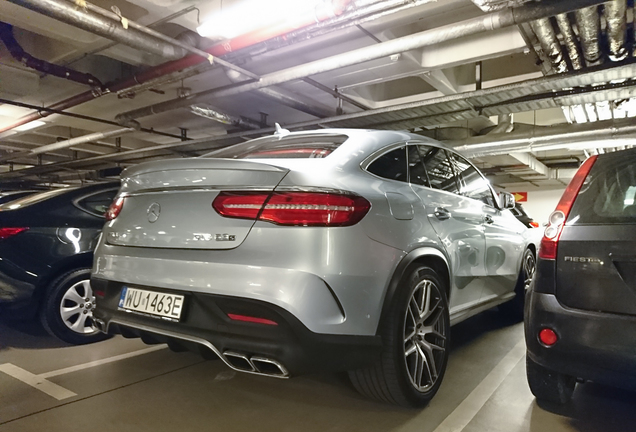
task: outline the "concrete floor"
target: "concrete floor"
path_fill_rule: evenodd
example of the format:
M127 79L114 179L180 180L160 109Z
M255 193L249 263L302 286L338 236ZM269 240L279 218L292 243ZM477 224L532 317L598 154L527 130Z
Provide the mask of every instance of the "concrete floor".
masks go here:
M501 323L496 311L490 311L453 327L451 356L445 379L438 394L425 410L408 410L367 400L354 391L345 374L326 374L282 380L235 373L218 361L206 361L192 353L173 353L162 346L148 347L138 340L128 340L118 337L88 346L67 346L49 337L34 323L0 323L0 432L115 431L339 431L497 432L548 431L614 432L636 430L636 394L593 384L578 385L572 404L563 408L538 406L526 384L522 325L507 326Z

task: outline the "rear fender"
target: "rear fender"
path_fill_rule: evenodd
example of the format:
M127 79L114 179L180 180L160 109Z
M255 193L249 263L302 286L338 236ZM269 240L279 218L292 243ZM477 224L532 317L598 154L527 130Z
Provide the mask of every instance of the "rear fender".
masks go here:
M391 279L384 299L381 316L376 333L378 336L390 309L391 304L399 288L399 284L402 279L411 269L414 265L425 265L434 269L444 281L447 298L450 302L450 284L451 278L449 262L447 256L441 251L432 247L423 247L410 252L402 259L396 268Z

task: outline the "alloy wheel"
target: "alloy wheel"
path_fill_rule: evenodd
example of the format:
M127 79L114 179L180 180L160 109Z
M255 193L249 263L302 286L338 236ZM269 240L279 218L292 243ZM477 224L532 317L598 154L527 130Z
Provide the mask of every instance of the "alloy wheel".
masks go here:
M524 286L524 291L527 291L530 287L536 268L536 261L534 255L530 252L524 256L523 268Z
M445 357L447 348L447 335L448 329L444 319L445 307L439 287L432 280L424 279L417 284L410 297L404 320L404 357L408 376L413 387L420 392L425 392L432 388L438 380Z
M92 313L95 307L95 299L90 284L90 280L82 280L69 287L62 297L59 310L62 320L66 326L74 332L87 335L98 332L92 325Z

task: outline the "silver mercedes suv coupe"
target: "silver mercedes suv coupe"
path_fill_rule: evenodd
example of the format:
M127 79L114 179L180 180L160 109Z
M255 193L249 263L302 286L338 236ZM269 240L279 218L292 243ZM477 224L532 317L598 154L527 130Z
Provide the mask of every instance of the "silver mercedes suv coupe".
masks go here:
M534 246L526 239L524 226L507 210L515 205L508 193L497 197L489 183L469 161L435 141L415 134L391 131L335 130L292 132L285 131L220 150L200 158L154 161L126 169L122 175L122 187L111 208L95 256L91 282L98 301L93 321L103 332L141 338L148 343L167 342L174 350L193 349L222 359L231 369L282 378L307 372L347 370L355 387L365 395L405 406L423 406L439 390L449 354L450 326L497 304L507 316L522 320L523 293L534 271Z

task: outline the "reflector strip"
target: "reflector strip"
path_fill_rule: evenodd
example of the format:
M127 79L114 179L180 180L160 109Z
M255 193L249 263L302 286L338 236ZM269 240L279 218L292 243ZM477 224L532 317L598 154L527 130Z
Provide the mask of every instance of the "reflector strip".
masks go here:
M238 321L248 322L260 324L271 325L277 326L279 324L274 321L268 319L248 316L228 313L227 315L230 319Z

